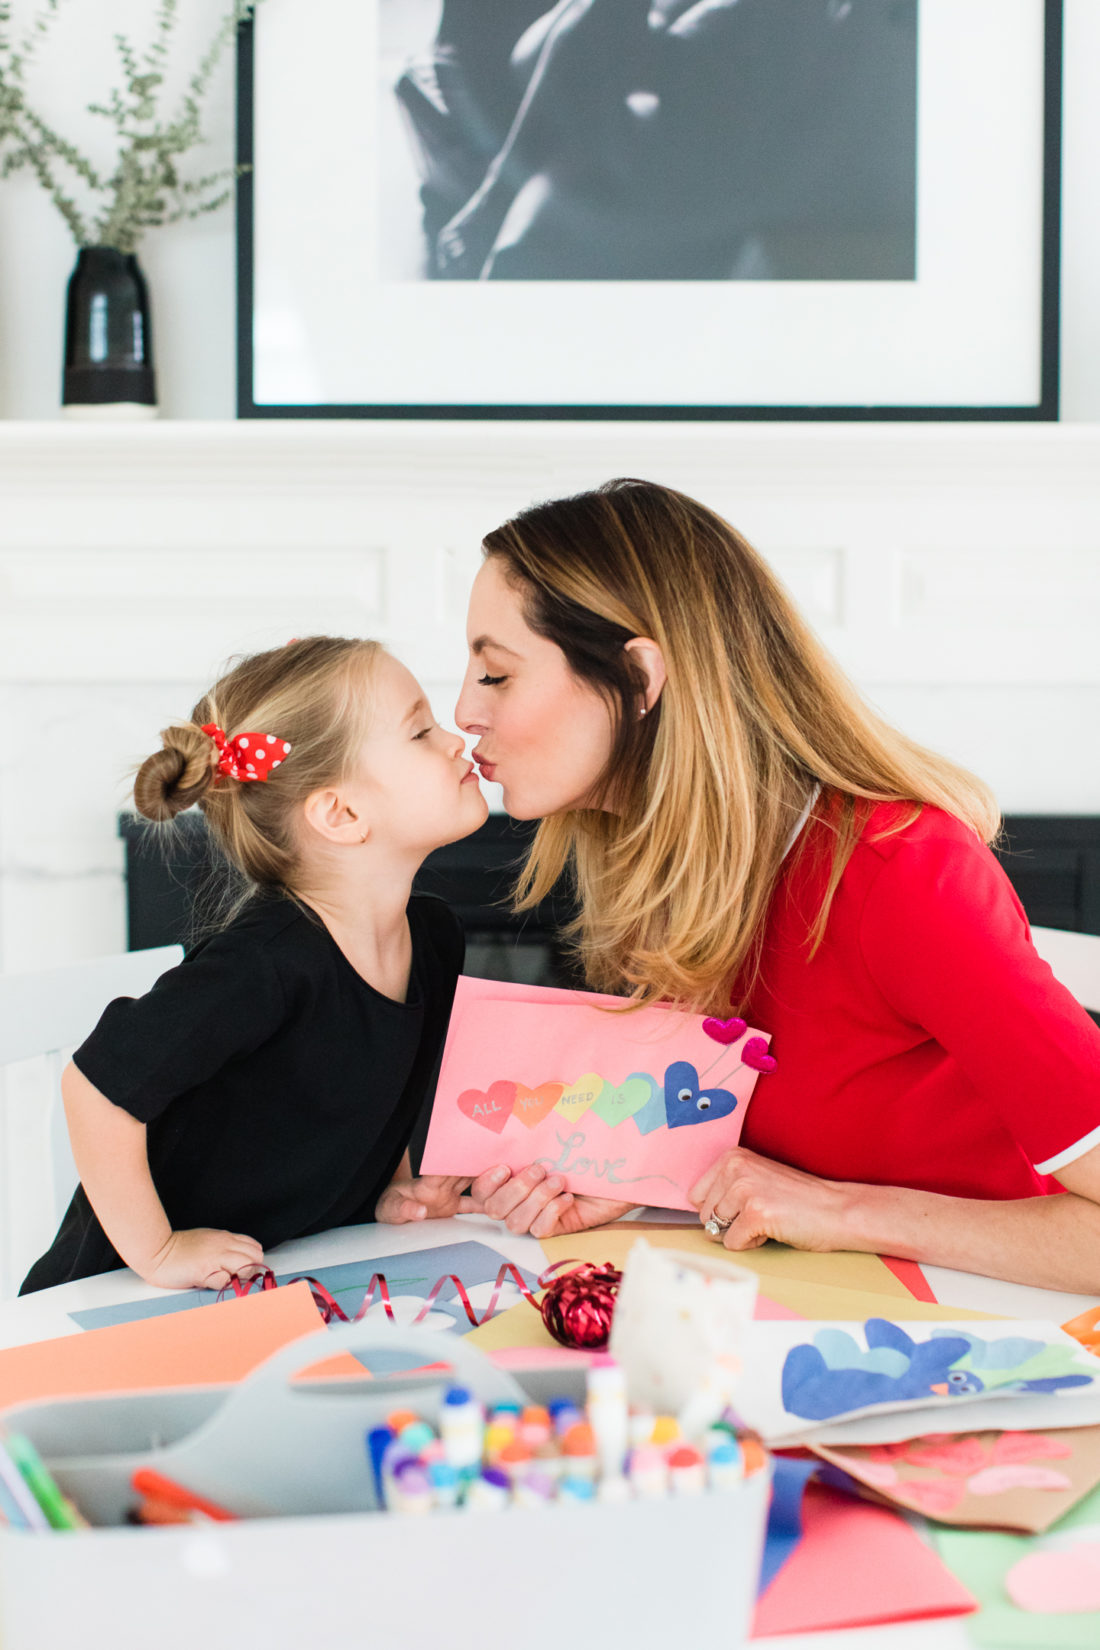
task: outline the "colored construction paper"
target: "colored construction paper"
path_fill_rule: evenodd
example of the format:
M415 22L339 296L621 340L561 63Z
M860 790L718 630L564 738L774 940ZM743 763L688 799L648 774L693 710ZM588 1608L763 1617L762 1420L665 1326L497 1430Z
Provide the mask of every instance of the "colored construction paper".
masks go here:
M421 1311L436 1281L451 1274L460 1278L479 1317L487 1309L502 1261L500 1253L486 1244L472 1241L312 1268L308 1275L324 1286L351 1319L357 1314L375 1272L384 1274L397 1325L408 1323ZM216 1292L191 1289L155 1299L128 1302L76 1311L70 1315L84 1330L192 1311L217 1300ZM465 1332L470 1322L452 1284L447 1284L420 1324L432 1330ZM368 1365L375 1374L393 1374L414 1367L415 1359L406 1353L374 1351ZM514 1282L508 1279L498 1295L498 1308L505 1309L524 1299ZM377 1291L364 1320L373 1324L387 1319L385 1308ZM278 1288L266 1293L279 1296L299 1273L277 1275ZM529 1287L537 1281L534 1273L518 1268ZM525 1310L538 1319L529 1304Z
M518 1170L536 1161L562 1176L571 1192L688 1210L688 1190L723 1152L736 1145L761 1063L745 1045L765 1046L767 1038L748 1026L735 1043L717 1040L704 1030L704 1017L661 1005L623 1014L624 999L462 978L456 991L422 1164L423 1173L475 1174L500 1163Z
M808 1485L802 1502L803 1538L757 1602L752 1637L816 1631L968 1613L976 1608L976 1600L902 1518L891 1511L848 1497L821 1485Z
M803 1538L803 1498L809 1480L817 1468L817 1461L778 1456L773 1457L773 1476L758 1590L758 1596L764 1593L787 1562Z
M937 1521L959 1526L996 1527L1031 1533L1046 1531L1100 1484L1100 1426L1052 1431L980 1432L870 1446L809 1445L813 1452L867 1488L876 1498L921 1513Z
M916 1299L932 1304L938 1304L937 1299L920 1265L912 1260L888 1256L881 1256L883 1263Z
M33 1400L155 1388L228 1383L240 1380L279 1348L320 1327L320 1318L306 1284L227 1301L190 1312L113 1325L81 1334L0 1350L0 1409ZM335 1372L338 1362L346 1373L363 1372L351 1359L327 1360L324 1373Z
M1011 1428L1048 1427L1077 1420L1061 1406L1075 1400L1092 1405L1100 1420L1100 1362L1054 1324L963 1322L904 1327L890 1318L872 1318L859 1329L847 1323L752 1322L747 1331L749 1354L736 1396L738 1411L772 1445L810 1440L834 1441L829 1424L884 1412L927 1411L927 1421L906 1414L904 1437L927 1427L950 1432L982 1430L966 1421L970 1405L981 1403L980 1425L987 1427L986 1414L1004 1402L1033 1407L1033 1422L1005 1413Z
M1081 1561L1093 1566L1100 1529L1100 1491L1096 1489L1041 1537L940 1527L933 1531L934 1546L952 1571L978 1598L980 1609L967 1623L968 1636L983 1650L1096 1650L1100 1639L1100 1619L1094 1606L1069 1611L1062 1607L1086 1599L1089 1577L1080 1578ZM1017 1567L1035 1556L1076 1551L1084 1548L1066 1569L1064 1586L1053 1610L1021 1609L1012 1597L1013 1588L1030 1604L1049 1602L1050 1569L1037 1581L1025 1571L1009 1581Z
M1005 1590L1019 1610L1032 1613L1071 1614L1090 1612L1100 1617L1100 1528L1089 1537L1082 1531L1081 1537L1062 1548L1034 1552L1017 1561L1005 1575Z

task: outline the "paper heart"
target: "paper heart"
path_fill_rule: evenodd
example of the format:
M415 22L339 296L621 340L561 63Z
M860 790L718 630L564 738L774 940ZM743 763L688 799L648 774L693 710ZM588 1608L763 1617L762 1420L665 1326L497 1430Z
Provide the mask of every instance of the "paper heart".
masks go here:
M951 1512L966 1495L966 1487L961 1479L935 1479L924 1481L910 1480L894 1488L893 1494L896 1499L933 1517Z
M720 1044L729 1045L736 1042L747 1030L747 1022L740 1018L721 1019L710 1017L703 1020L702 1029L705 1034Z
M744 1065L762 1074L768 1074L777 1070L777 1061L768 1051L768 1045L761 1036L747 1039L741 1051L741 1058Z
M648 1096L646 1102L633 1116L633 1122L643 1136L666 1125L666 1116L663 1087L652 1075L642 1072L631 1073L628 1081L644 1082L647 1086Z
M497 1133L501 1132L512 1113L516 1094L516 1083L499 1079L490 1085L487 1091L472 1089L460 1093L457 1103L460 1110L474 1122Z
M873 1487L885 1489L896 1485L899 1480L898 1470L892 1463L868 1459L859 1461L859 1478Z
M557 1101L554 1109L569 1120L574 1121L578 1119L592 1107L604 1088L604 1079L595 1073L587 1073L565 1088Z
M556 1082L546 1082L533 1089L521 1084L516 1084L516 1095L514 1105L514 1115L529 1128L535 1128L554 1107L563 1092L564 1085Z
M1047 1549L1029 1553L1008 1569L1003 1582L1007 1594L1020 1610L1039 1613L1085 1614L1100 1610L1100 1542L1086 1537L1083 1531L1080 1543L1061 1549Z
M648 1104L651 1094L650 1082L643 1076L629 1077L625 1082L617 1087L607 1081L592 1107L593 1114L599 1116L611 1127L615 1127L641 1110Z
M704 1123L731 1114L738 1104L736 1096L725 1089L700 1089L697 1069L688 1061L673 1061L665 1073L664 1090L666 1121L669 1128L673 1128Z
M992 1461L997 1464L1015 1463L1039 1459L1067 1459L1072 1453L1071 1447L1061 1440L1044 1435L1018 1432L1004 1432L994 1441L992 1449Z

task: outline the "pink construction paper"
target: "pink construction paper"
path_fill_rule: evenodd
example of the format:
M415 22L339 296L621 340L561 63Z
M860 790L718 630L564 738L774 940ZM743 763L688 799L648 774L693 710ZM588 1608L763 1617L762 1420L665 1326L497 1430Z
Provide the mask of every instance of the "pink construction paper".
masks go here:
M761 1321L790 1320L798 1320L805 1321L804 1315L789 1308L758 1293L754 1305L754 1319Z
M752 1638L968 1613L978 1608L977 1602L896 1512L810 1483L803 1500L803 1538L757 1602Z
M1080 1543L1056 1549L1050 1548L1028 1554L1009 1569L1004 1578L1005 1591L1020 1610L1032 1613L1057 1614L1100 1612L1100 1540L1084 1538Z
M768 1038L750 1027L734 1044L720 1044L703 1032L703 1018L660 1005L628 1014L608 1012L606 1004L621 1007L621 999L536 987L517 987L462 977L458 983L422 1165L426 1174L475 1174L502 1163L517 1171L536 1161L561 1175L572 1192L668 1208L691 1209L687 1191L723 1152L736 1145L758 1072L740 1063L739 1054L749 1038ZM672 1091L670 1127L665 1088Z

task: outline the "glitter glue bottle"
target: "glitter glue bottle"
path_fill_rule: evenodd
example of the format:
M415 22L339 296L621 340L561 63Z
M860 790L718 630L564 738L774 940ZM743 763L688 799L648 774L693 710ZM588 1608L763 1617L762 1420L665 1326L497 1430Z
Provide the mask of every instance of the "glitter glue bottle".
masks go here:
M443 1442L446 1460L461 1472L473 1473L480 1469L484 1425L481 1407L465 1387L453 1386L445 1393L440 1410L440 1434Z
M629 1442L629 1423L625 1375L621 1365L611 1356L598 1356L590 1366L587 1378L587 1412L589 1423L595 1436L600 1475L610 1478L621 1477Z

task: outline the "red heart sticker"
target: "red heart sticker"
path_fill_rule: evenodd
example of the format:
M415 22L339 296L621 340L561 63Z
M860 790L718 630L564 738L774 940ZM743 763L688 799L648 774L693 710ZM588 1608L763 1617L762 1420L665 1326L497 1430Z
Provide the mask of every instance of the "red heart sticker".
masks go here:
M768 1045L762 1037L755 1037L747 1040L741 1052L742 1063L751 1069L763 1074L773 1073L777 1068L777 1061L768 1051Z
M702 1028L705 1034L720 1044L729 1045L737 1041L747 1030L747 1022L740 1018L718 1019L711 1016L703 1020Z
M472 1089L460 1094L457 1102L460 1110L474 1122L497 1133L501 1132L512 1113L516 1095L516 1083L499 1079L490 1085L487 1091Z

